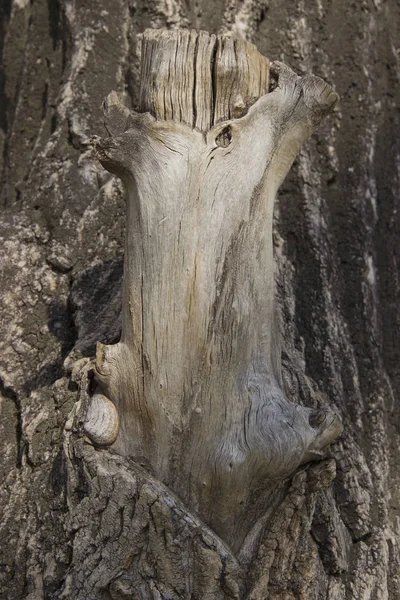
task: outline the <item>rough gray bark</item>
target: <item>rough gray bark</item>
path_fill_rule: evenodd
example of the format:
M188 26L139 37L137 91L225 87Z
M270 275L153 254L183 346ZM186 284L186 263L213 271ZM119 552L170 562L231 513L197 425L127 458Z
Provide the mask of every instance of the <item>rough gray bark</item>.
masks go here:
M160 598L200 597L374 599L398 597L399 545L399 411L396 402L399 391L399 276L396 254L398 242L398 114L395 110L399 75L396 50L398 7L394 1L343 5L342 14L327 1L293 4L250 2L199 6L193 3L161 2L32 3L3 4L2 48L5 77L1 78L2 176L2 379L1 594L6 598ZM287 390L307 407L318 407L323 393L326 404L340 409L345 431L332 450L338 474L330 486L335 466L332 460L302 469L280 488L268 508L269 527L259 530L255 552L234 557L218 539L150 476L128 460L95 451L82 440L70 445L70 430L61 449L64 425L76 400L76 388L64 371L80 357L92 356L97 339L108 345L119 340L122 243L125 210L122 191L117 181L100 168L89 152L88 135L102 135L100 99L115 89L138 107L138 66L136 34L148 26L192 26L216 32L232 30L253 40L266 56L286 62L298 72L319 74L341 94L341 107L304 148L287 183L283 186L276 211L275 254L279 269L277 280L284 336L283 374Z

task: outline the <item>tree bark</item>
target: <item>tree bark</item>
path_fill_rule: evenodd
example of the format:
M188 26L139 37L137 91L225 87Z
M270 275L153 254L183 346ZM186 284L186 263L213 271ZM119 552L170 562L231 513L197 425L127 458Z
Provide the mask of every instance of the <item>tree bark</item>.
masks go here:
M2 261L1 416L2 439L0 596L8 599L61 598L262 598L397 599L399 586L398 476L399 412L395 401L399 388L398 368L399 280L396 256L398 229L396 99L398 76L395 49L398 5L393 1L343 9L343 14L333 13L328 2L283 6L278 2L204 5L201 10L193 3L99 2L88 5L65 2L3 4L0 37L3 70L0 78L3 212L1 217ZM130 167L137 172L141 159L149 174L137 188L137 206L146 218L137 229L153 261L167 269L171 256L167 239L177 243L177 220L165 219L157 229L162 247L153 246L143 232L152 230L183 197L173 198L166 166L158 183L150 170L154 156L176 166L175 177L183 191L202 188L202 151L215 150L208 171L216 174L230 156L236 160L223 187L209 177L196 209L212 232L218 225L207 217L207 201L240 198L237 208L220 218L221 236L214 235L228 268L219 298L220 312L214 315L213 364L199 363L196 343L180 355L179 346L155 351L149 312L142 324L147 357L138 362L149 394L139 398L141 408L163 397L162 410L153 430L187 451L181 463L158 456L155 443L145 444L137 407L125 421L123 406L130 393L117 397L108 381L100 382L101 352L95 369L90 361L100 339L105 355L118 345L122 309L122 340L136 335L140 308L129 317L126 300L140 298L128 290L137 269L149 277L149 264L134 260L128 251L138 252L138 236L125 253L125 288L122 292L122 242L125 226L124 194L118 180L101 168L89 149L94 133L98 152L119 151L150 139L149 153L136 153ZM267 78L251 93L245 93L256 81L240 62L247 75L236 82L241 91L232 98L221 91L221 110L193 110L201 101L197 95L184 112L172 113L173 103L158 103L167 113L156 113L158 97L151 64L147 64L147 86L139 86L138 33L148 27L208 29L216 34L229 31L255 41L262 52L291 65L297 72L320 74L342 95L341 105L304 147L280 195L272 222L272 190L266 208L258 191L259 222L243 228L228 253L229 230L236 233L259 174L268 179L268 110L272 99L283 96L282 87L270 92ZM215 497L195 490L188 494L190 451L200 466L205 455L195 453L196 437L183 440L193 407L202 409L196 435L229 432L235 415L243 415L243 388L233 383L227 352L219 332L247 297L256 321L242 324L252 335L228 330L228 340L253 340L232 358L244 368L257 353L269 369L258 374L263 390L267 376L276 386L275 402L317 419L322 408L341 413L345 430L323 461L298 465L309 457L303 441L288 461L287 474L268 485L267 502L257 490L237 536L233 532L234 515L209 514ZM205 315L216 286L218 270L213 250L199 235L189 238L195 214L182 215L186 263L176 266L167 292L151 275L165 301L155 298L156 289L143 281L146 309L176 324L171 334L182 340L182 320L171 318L171 299L180 288L186 328L209 341L194 315ZM196 406L191 395L167 420L168 403L207 374L211 391L224 389L230 411L226 420L216 402L205 417L206 392L199 388ZM244 246L248 256L262 239L255 234L266 225L273 234L264 277L237 264L234 279L233 258ZM282 359L273 335L272 250L277 264L276 278L284 344ZM217 57L224 65L232 44L226 36L215 53L216 37L200 34L205 43L200 64ZM115 414L96 442L101 445L117 439L110 449L95 449L81 430L84 424L93 438L99 433L96 406ZM116 88L122 103L112 94L106 106L108 133L120 144L112 150L101 127L101 99ZM184 154L194 157L197 171L180 180ZM246 191L237 187L244 152L249 166ZM150 204L143 202L145 189L162 185ZM206 87L206 71L192 78L204 82L204 97L218 98ZM190 61L182 59L177 65L189 83ZM199 312L187 311L190 289ZM195 35L181 31L189 52ZM138 112L131 116L123 107L131 102ZM245 59L263 61L253 49ZM244 141L250 131L256 153ZM124 133L126 118L137 127ZM191 259L197 257L196 287ZM189 89L181 88L180 98L190 97ZM301 88L309 77L294 78ZM230 91L229 76L221 87Z

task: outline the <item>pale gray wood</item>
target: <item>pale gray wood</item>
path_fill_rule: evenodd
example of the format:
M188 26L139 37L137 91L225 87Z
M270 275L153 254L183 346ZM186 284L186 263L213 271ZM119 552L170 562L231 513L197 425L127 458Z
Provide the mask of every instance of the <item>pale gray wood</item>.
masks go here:
M249 530L264 509L274 481L282 480L303 463L320 456L323 449L342 431L338 415L326 408L315 410L288 401L282 386L279 337L276 326L272 234L273 200L301 145L337 103L337 94L317 76L299 77L281 62L270 65L275 90L260 96L269 82L268 62L243 41L188 32L147 31L143 36L141 107L151 112L128 114L113 93L105 103L105 122L111 137L92 141L101 164L123 179L127 194L127 226L124 275L122 338L113 346L98 345L96 368L98 387L117 407L122 425L113 451L140 461L194 510L237 551ZM209 87L194 90L198 46L216 46L208 64L214 104L209 104ZM192 127L195 116L213 109L213 128L201 132ZM240 118L225 120L237 110L245 114ZM126 119L126 132L120 129Z

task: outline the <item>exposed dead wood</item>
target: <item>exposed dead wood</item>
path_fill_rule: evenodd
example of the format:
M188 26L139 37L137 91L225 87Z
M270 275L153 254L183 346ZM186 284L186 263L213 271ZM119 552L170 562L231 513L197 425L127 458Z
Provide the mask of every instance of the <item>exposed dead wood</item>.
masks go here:
M136 459L168 485L236 550L266 506L272 482L284 479L300 465L320 455L322 450L342 430L338 416L327 408L314 410L288 401L282 387L279 337L276 330L272 241L272 217L275 194L302 144L337 102L337 95L317 76L298 77L281 62L270 66L276 89L266 95L269 62L243 41L188 32L147 31L143 36L141 108L150 112L128 114L113 92L105 104L105 121L111 138L93 140L98 158L107 169L119 175L126 185L128 205L123 307L122 341L113 346L99 345L96 364L98 389L114 402L120 415L121 429L113 451ZM244 116L230 119L240 105ZM193 126L198 116L203 132Z
M211 35L205 32L182 30L172 33L165 30L147 30L143 36L140 99L140 112L149 112L159 120L174 121L184 123L206 133L212 126L228 119L242 116L257 99L268 92L269 80L269 60L260 54L254 45L228 35L222 36Z

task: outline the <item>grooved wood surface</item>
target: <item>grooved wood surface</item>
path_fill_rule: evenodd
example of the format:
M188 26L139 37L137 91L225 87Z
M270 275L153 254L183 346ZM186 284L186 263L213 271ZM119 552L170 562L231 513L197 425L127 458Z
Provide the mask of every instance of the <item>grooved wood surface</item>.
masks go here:
M243 116L254 102L269 90L269 60L258 52L255 46L228 34L222 35L214 35L203 31L181 30L173 35L168 31L146 30L142 36L140 101L139 108L141 112L149 112L158 119L181 122L205 132L220 122L232 118Z

